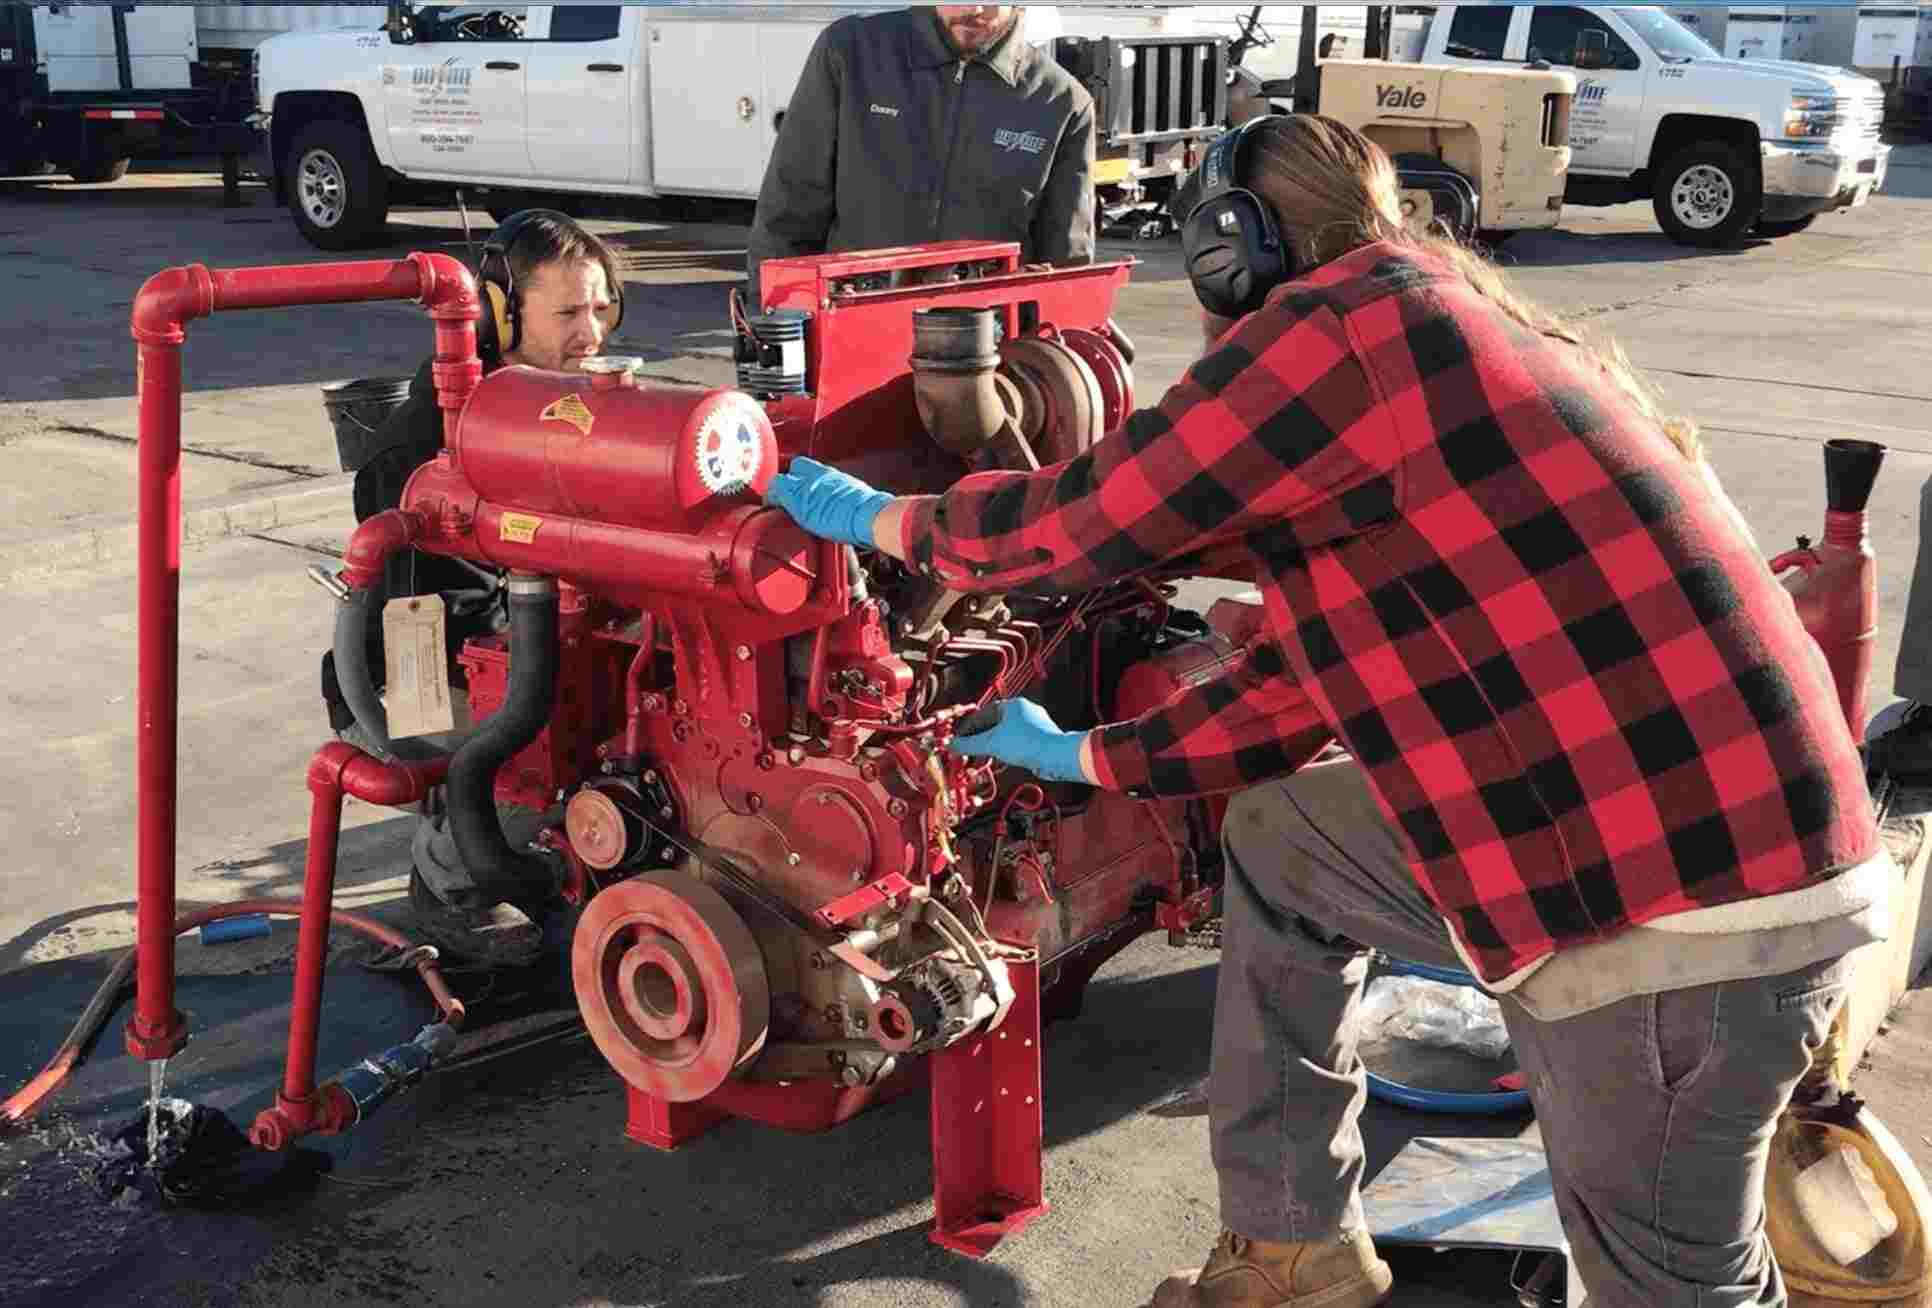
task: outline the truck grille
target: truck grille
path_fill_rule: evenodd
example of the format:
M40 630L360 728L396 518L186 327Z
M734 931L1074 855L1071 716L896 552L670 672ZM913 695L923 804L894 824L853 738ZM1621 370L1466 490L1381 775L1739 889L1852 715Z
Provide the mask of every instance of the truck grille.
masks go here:
M1062 39L1056 52L1060 62L1085 84L1095 99L1098 143L1104 147L1158 142L1215 135L1226 116L1227 49L1225 39L1190 36L1151 36L1130 38Z
M1862 88L1847 95L1841 103L1840 121L1833 135L1834 143L1843 146L1875 146L1879 141L1884 109L1882 89L1874 85L1868 89Z

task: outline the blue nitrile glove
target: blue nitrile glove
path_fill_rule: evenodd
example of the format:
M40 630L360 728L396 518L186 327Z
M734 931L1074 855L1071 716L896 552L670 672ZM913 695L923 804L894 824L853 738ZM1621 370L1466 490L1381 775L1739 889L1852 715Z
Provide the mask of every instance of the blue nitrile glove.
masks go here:
M806 531L819 537L868 549L877 548L872 533L873 521L893 497L841 471L805 457L793 458L788 471L774 476L765 496L765 504L783 509Z
M996 725L968 736L954 736L951 749L964 756L989 756L999 761L1023 767L1045 780L1091 783L1081 767L1080 756L1086 731L1062 731L1039 704L1024 698L1010 698L988 707L999 711Z

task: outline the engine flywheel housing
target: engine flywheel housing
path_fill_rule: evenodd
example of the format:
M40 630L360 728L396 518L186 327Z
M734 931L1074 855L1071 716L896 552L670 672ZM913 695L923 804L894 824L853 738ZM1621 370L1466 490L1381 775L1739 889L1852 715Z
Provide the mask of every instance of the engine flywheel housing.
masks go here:
M735 909L714 888L686 874L662 871L622 882L593 897L574 934L572 957L574 987L586 1028L610 1065L636 1088L670 1102L691 1102L709 1095L761 1050L769 1027L770 991L762 956L751 933Z

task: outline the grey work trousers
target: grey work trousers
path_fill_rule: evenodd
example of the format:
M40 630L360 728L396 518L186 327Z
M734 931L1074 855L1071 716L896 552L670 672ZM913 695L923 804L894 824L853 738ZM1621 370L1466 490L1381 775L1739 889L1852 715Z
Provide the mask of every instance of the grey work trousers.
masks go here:
M1928 479L1921 488L1918 524L1919 539L1895 667L1893 694L1920 703L1932 703L1932 479Z
M1764 1234L1762 1200L1768 1146L1780 1113L1827 1031L1850 974L1841 957L1783 975L1631 997L1564 1020L1541 1022L1506 994L1499 997L1516 1057L1532 1094L1563 1227L1594 1308L1723 1308L1784 1305L1786 1292ZM1364 1157L1358 1122L1367 1090L1354 1027L1368 969L1364 945L1415 961L1461 968L1441 919L1428 905L1355 764L1344 761L1252 788L1231 803L1224 828L1226 904L1210 1077L1211 1137L1224 1225L1252 1239L1318 1241L1363 1224L1359 1190Z

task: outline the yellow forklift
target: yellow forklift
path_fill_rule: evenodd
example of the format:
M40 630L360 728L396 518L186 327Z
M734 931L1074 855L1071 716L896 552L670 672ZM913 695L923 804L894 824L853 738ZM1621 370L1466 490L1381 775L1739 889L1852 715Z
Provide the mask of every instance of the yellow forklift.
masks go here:
M1262 80L1240 66L1243 55L1271 41L1260 23L1261 7L1253 7L1230 46L1229 123L1270 112L1318 112L1355 128L1388 151L1402 176L1405 213L1418 230L1435 226L1460 239L1499 242L1518 229L1555 227L1559 221L1571 151L1568 144L1570 111L1577 83L1570 73L1547 68L1474 68L1388 61L1390 6L1368 6L1363 59L1322 57L1336 36L1317 38L1317 6L1303 6L1297 75L1288 79Z

